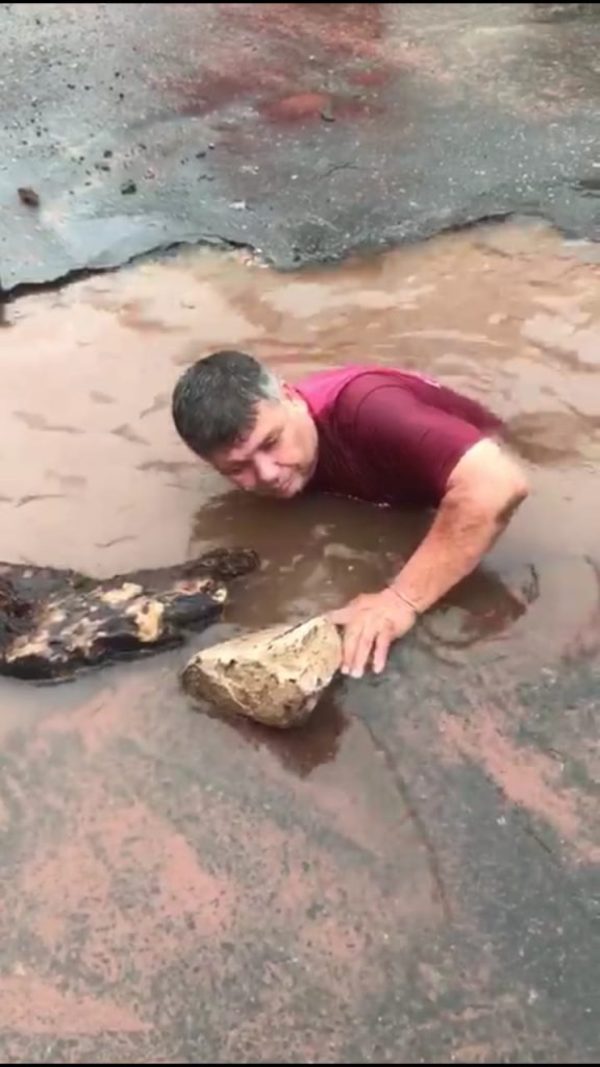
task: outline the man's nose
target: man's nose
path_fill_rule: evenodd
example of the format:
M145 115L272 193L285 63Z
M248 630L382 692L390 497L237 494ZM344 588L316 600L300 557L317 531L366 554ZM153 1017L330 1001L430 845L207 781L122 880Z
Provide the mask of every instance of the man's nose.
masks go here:
M277 483L279 479L279 470L277 465L272 458L267 455L260 455L255 457L255 468L257 480L264 485L273 485Z

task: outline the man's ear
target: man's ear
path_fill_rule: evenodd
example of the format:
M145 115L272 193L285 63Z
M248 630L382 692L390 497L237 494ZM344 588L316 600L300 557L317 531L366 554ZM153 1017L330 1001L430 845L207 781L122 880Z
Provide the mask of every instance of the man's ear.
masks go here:
M290 384L286 381L282 379L281 384L284 399L289 401L293 401L297 399L297 395L296 392Z

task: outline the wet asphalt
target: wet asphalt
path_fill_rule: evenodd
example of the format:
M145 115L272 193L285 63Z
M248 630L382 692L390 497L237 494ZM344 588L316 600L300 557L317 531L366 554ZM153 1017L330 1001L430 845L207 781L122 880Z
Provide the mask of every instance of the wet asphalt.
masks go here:
M0 11L0 278L5 290L63 279L77 271L116 267L131 258L183 242L249 246L283 270L339 258L358 247L371 249L426 237L442 230L515 212L543 216L569 234L596 239L600 231L599 66L600 22L595 4L201 4L153 5L143 4L1 4Z

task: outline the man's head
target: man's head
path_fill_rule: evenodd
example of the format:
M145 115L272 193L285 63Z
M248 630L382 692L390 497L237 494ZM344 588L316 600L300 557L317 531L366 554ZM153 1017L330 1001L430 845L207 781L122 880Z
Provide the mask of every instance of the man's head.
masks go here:
M298 394L250 355L234 351L220 351L200 360L186 370L175 386L172 401L172 414L178 432L189 447L242 489L276 497L290 498L302 490L314 471L317 455L317 430L307 406Z

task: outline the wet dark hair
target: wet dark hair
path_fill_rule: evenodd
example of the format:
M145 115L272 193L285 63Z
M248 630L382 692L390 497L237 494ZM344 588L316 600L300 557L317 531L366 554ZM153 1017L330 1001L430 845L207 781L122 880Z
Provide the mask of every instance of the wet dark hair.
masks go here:
M172 398L172 416L179 435L196 454L206 458L217 449L230 446L250 433L256 421L256 405L263 399L275 401L281 398L280 386L276 377L255 358L247 354L232 350L216 352L196 362L183 373L175 385Z

